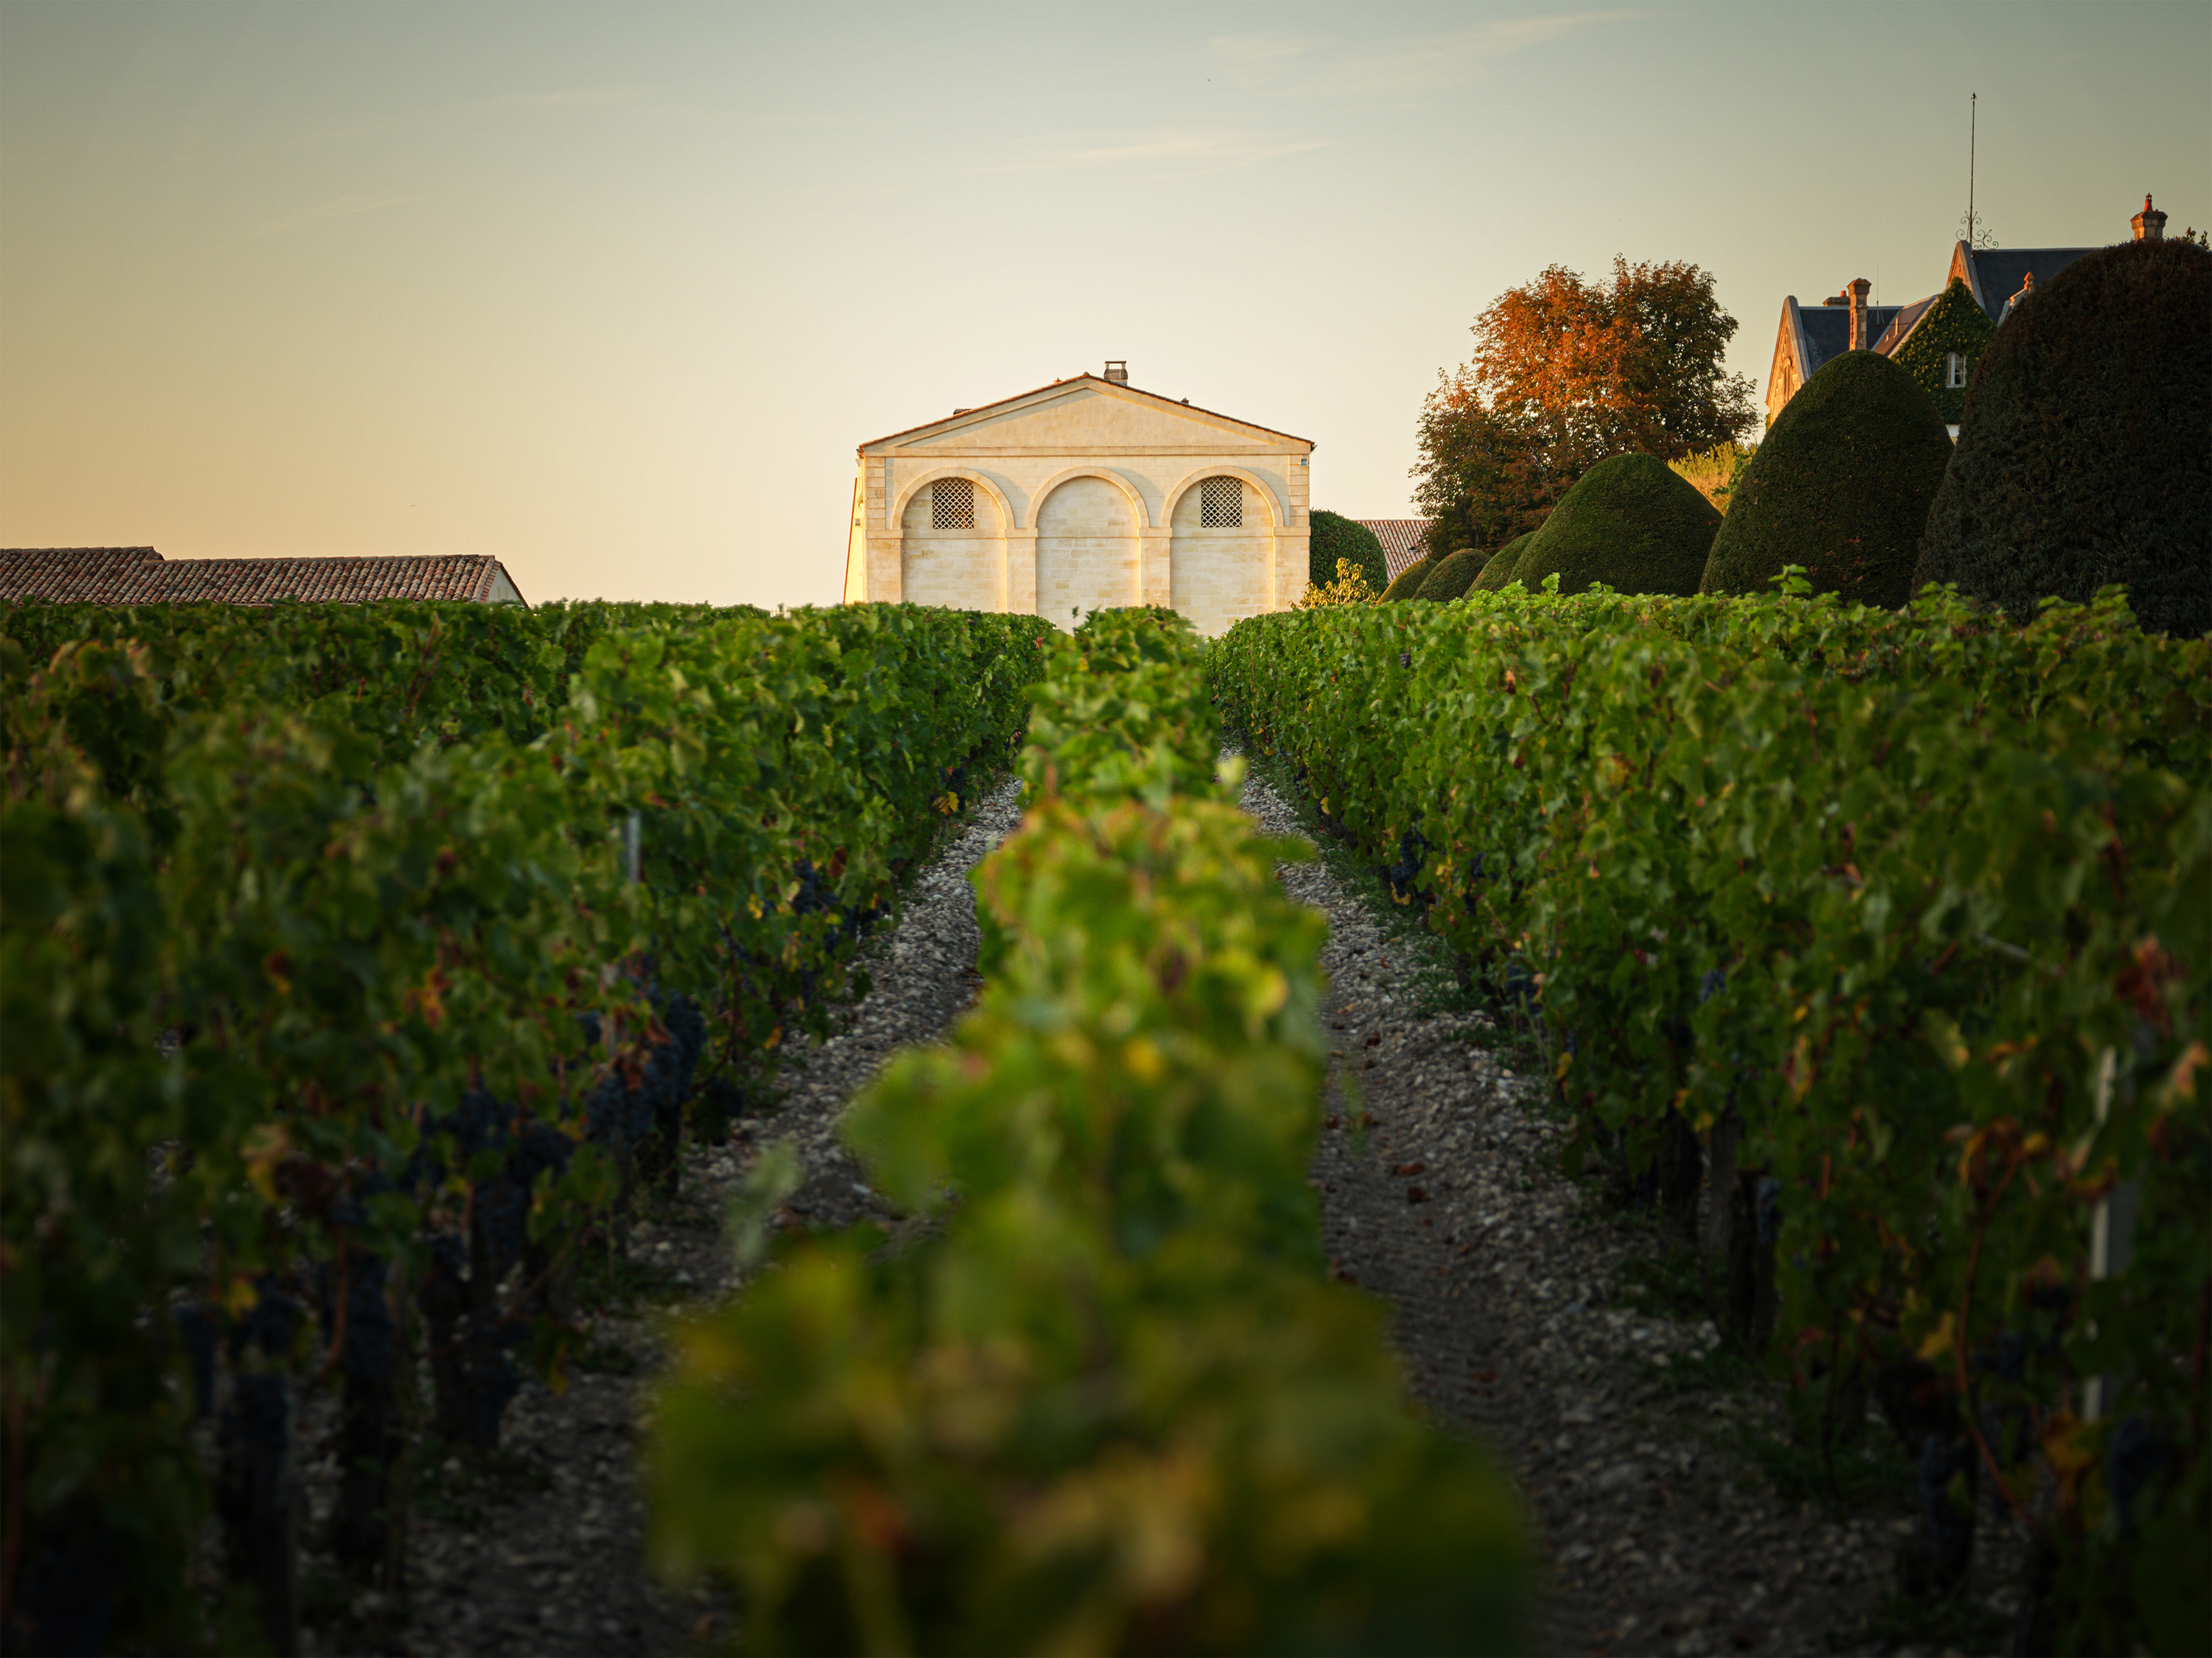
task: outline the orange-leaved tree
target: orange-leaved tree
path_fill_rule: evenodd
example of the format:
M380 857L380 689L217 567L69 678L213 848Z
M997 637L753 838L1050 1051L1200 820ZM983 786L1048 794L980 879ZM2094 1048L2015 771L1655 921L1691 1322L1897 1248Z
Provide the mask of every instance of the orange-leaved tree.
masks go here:
M1432 554L1462 546L1496 546L1540 524L1562 494L1594 464L1615 453L1646 452L1670 461L1748 434L1753 420L1753 385L1748 377L1726 374L1722 355L1738 325L1715 299L1712 274L1686 262L1631 263L1617 256L1609 281L1589 282L1559 264L1494 301L1473 325L1478 348L1471 361L1441 375L1419 417L1416 500L1435 523L1428 542Z

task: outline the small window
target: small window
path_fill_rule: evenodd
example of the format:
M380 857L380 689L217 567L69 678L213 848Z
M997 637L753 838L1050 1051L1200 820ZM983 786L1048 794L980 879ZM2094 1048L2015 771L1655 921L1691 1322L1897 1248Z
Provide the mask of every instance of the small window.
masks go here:
M1243 488L1241 479L1222 477L1204 479L1200 485L1200 523L1203 527L1241 527L1243 523Z
M934 529L971 529L975 527L974 483L968 478L946 478L935 481L932 486L932 523Z
M1966 385L1967 367L1966 356L1958 351L1947 354L1945 386L1947 389L1961 389Z

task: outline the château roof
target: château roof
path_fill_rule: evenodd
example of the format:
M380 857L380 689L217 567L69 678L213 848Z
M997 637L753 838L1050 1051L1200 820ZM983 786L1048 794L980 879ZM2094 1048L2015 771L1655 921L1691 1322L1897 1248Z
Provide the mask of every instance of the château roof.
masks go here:
M1375 534L1382 545L1389 577L1394 580L1403 570L1419 561L1421 556L1421 543L1433 520L1426 518L1385 519L1353 519Z
M154 548L0 549L0 602L34 598L57 603L110 604L216 603L262 606L288 601L315 603L423 600L526 603L498 558L485 555L362 557L164 560Z
M1081 391L1123 395L1179 415L1198 416L1214 422L1222 422L1312 449L1318 446L1314 441L1217 411L1085 373L947 416L865 441L857 447L861 451L962 425L981 424L1024 402L1038 402Z
M1993 324L2001 321L2007 303L2022 288L2027 276L2033 272L2039 289L2047 286L2067 265L2100 249L2094 247L1970 249L1963 240L1955 244L1949 276L1965 277L1975 299Z

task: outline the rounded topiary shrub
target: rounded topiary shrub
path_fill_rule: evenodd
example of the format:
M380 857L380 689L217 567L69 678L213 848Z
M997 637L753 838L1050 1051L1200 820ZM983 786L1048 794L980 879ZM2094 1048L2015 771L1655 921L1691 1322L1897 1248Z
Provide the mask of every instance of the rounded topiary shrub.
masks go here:
M2020 307L1986 349L1967 395L1958 445L1926 522L1912 584L1947 581L2025 620L2047 596L2086 602L2103 585L2121 582L2144 629L2192 638L2212 629L2212 253L2182 241L2127 242L2079 259Z
M1712 594L1762 594L1774 591L1772 579L1790 565L1803 566L1814 589L1865 604L1896 608L1910 595L1921 532L1951 455L1950 440L1931 399L1904 367L1870 350L1849 351L1820 367L1790 399L1737 478L1725 520L1713 540L1699 590Z
M1515 580L1519 563L1535 532L1528 531L1508 542L1490 557L1473 584L1471 591L1501 592Z
M1478 549L1461 549L1436 563L1424 580L1418 595L1421 599L1441 602L1456 599L1468 592L1484 568L1487 556Z
M1382 545L1371 530L1356 521L1329 511L1316 509L1310 513L1310 583L1316 586L1325 586L1337 580L1337 561L1346 559L1360 568L1370 588L1382 593L1390 583Z
M1549 575L1558 574L1562 594L1583 592L1599 581L1622 593L1688 595L1696 592L1723 516L1698 490L1658 459L1644 453L1613 456L1593 466L1565 495L1524 550L1512 576L1533 592Z
M1410 599L1417 597L1426 577L1435 567L1430 561L1423 560L1407 567L1384 588L1380 602L1394 602Z

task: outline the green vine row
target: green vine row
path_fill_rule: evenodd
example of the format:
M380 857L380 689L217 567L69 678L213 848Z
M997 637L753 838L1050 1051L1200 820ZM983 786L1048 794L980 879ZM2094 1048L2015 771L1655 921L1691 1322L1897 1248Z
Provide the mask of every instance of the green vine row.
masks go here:
M1535 1012L1562 1100L1630 1172L1679 1189L1686 1136L1735 1145L1740 1243L1765 1233L1779 1315L1741 1306L1736 1335L1769 1350L1798 1382L1848 1412L1873 1389L1923 1461L1929 1584L1956 1581L1980 1485L2037 1521L2055 1576L2040 1586L2066 1638L2089 1649L2174 1643L2204 1625L2203 1576L2181 1566L2212 1547L2206 1443L2208 1325L2212 1327L2212 1113L2205 987L2212 947L2212 644L2141 634L2117 591L2015 629L1933 589L1899 614L1785 592L1761 601L1480 594L1454 607L1375 606L1254 618L1223 640L1211 669L1226 717L1299 770L1330 825L1370 855L1500 1004Z

